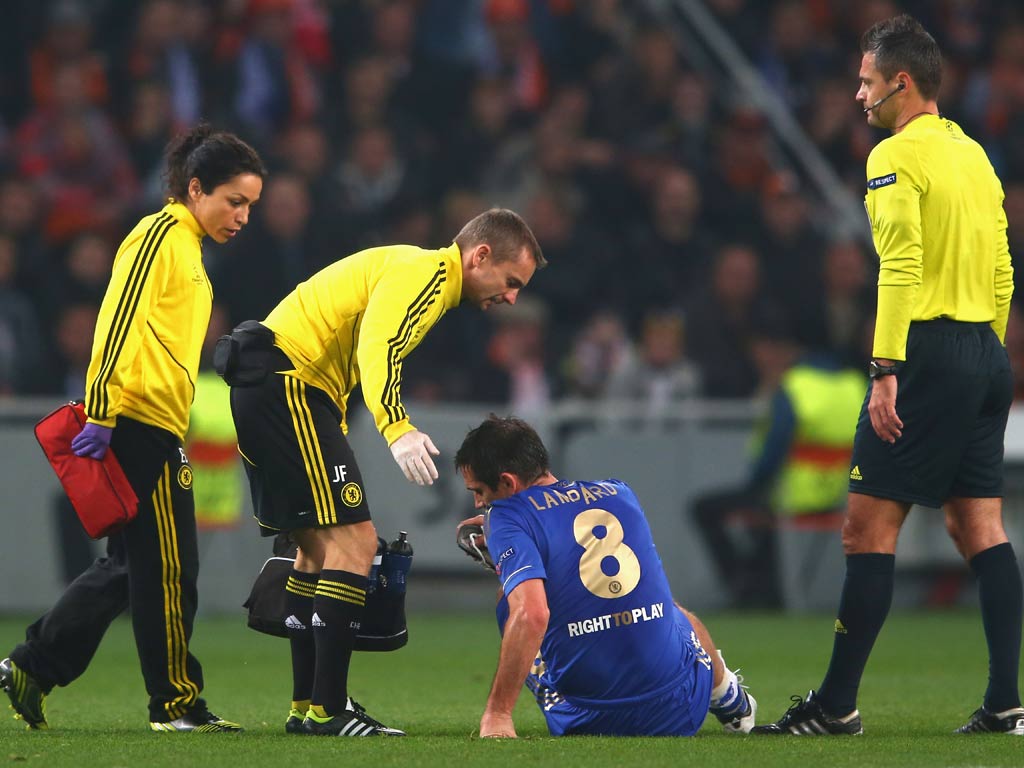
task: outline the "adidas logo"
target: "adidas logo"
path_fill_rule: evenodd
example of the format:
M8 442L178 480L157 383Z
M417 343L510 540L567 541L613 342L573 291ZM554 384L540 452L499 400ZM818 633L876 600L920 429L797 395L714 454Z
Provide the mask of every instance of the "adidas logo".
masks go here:
M317 613L314 613L312 617L312 626L317 627L323 627L327 624L321 619Z
M849 476L851 480L855 480L859 481L864 479L859 469L859 465L855 465L852 469Z
M839 618L835 619L835 627L834 631L838 634L847 634L847 630Z
M301 630L308 629L295 615L289 615L285 622L285 626L290 629Z

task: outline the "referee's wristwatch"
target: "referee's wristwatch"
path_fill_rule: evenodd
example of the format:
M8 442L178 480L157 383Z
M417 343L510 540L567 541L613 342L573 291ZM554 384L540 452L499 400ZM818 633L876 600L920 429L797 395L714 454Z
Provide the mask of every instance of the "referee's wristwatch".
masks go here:
M885 365L881 365L874 359L870 361L868 371L870 380L873 380L887 376L892 376L898 373L898 364Z

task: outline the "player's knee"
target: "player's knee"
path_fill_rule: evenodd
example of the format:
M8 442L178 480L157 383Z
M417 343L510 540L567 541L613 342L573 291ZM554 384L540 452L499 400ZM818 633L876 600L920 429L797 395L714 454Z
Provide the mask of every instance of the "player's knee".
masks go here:
M997 500L981 499L979 500L955 500L946 506L945 522L947 531L960 554L965 560L969 560L978 553L1008 540L1002 520L1001 505Z
M956 546L961 555L965 560L969 560L979 553L992 547L1009 541L1001 524L990 524L968 525L961 521L959 522L956 535L950 534Z
M873 553L894 553L901 526L910 505L904 507L896 503L851 493L842 530L842 543L846 555Z
M360 560L364 560L369 564L375 555L378 545L377 532L371 521L340 527L348 534L346 544Z
M300 544L296 553L295 570L305 573L318 573L323 569L324 557L324 551L322 546L317 546L317 542L314 540L308 543L305 550Z
M356 573L368 573L377 548L376 530L370 521L360 523L316 529L317 538L324 545L324 568L335 569L347 570Z
M848 555L881 552L893 552L898 531L894 532L877 525L872 525L863 520L856 520L848 517L844 522L842 530L842 542L844 554Z
M945 525L947 532L958 552L963 556L965 556L964 538L962 530L961 521L953 515L947 512L945 516Z
M844 522L841 533L841 537L844 554L848 555L858 553L860 549L862 537L862 527L854 523L848 518Z

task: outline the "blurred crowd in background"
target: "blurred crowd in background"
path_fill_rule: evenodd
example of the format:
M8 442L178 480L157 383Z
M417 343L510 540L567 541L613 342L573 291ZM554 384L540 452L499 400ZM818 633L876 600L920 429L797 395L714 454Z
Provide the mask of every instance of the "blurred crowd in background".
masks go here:
M698 66L676 36L637 0L66 0L32 3L12 0L0 28L0 395L76 395L82 392L95 320L117 246L137 218L162 206L162 150L170 137L201 119L236 132L259 148L272 172L249 227L228 246L204 246L216 301L211 337L245 319L262 319L293 286L325 265L367 246L402 242L437 248L448 244L465 221L490 205L512 207L530 222L550 262L513 307L453 312L406 363L402 394L409 400L495 402L523 414L563 398L629 398L655 406L691 398L748 398L766 394L798 355L814 349L859 367L869 358L877 259L864 235L838 236L818 193L794 172L765 115L739 97L727 79ZM1019 3L993 0L776 0L708 0L704 3L787 108L856 200L864 196L864 159L883 135L868 128L857 102L860 34L876 20L910 11L935 35L947 58L939 107L984 146L1004 183L1012 254L1024 255L1024 11ZM1015 307L1007 340L1024 393L1024 322Z

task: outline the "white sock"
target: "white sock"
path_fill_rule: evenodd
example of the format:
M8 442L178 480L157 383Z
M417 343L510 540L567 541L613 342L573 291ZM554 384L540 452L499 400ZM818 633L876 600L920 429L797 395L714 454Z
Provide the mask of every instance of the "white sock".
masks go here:
M740 684L734 672L726 668L721 682L712 690L710 705L712 709L727 709L736 704L741 692Z

